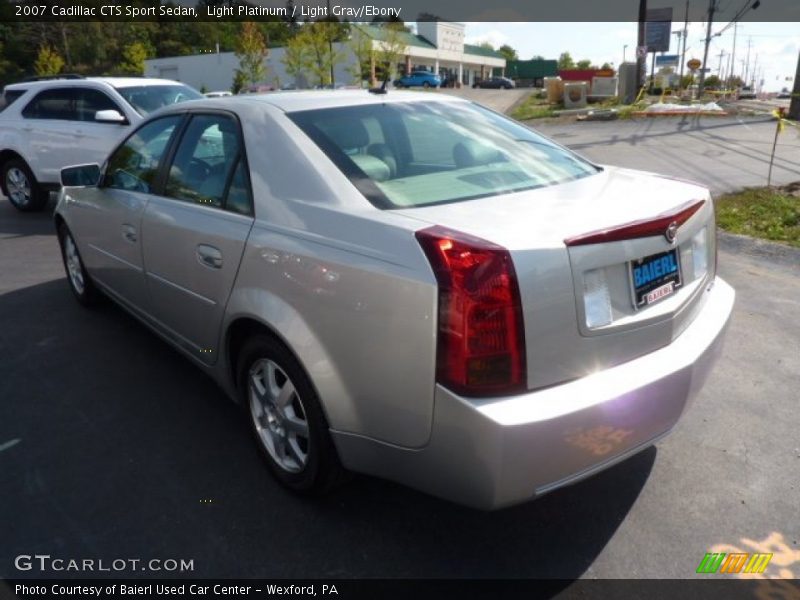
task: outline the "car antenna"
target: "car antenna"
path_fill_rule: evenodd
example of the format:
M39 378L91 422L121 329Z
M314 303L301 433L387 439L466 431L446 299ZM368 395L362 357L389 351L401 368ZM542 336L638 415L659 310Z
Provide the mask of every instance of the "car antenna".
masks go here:
M381 86L379 87L375 87L368 89L369 93L376 94L385 94L389 93L386 87L390 77L390 72L387 63L385 70L385 77Z

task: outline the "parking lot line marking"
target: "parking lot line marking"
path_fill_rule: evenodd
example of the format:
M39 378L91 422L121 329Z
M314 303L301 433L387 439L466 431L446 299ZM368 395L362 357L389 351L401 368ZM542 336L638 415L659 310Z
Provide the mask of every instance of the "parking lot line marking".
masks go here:
M21 440L18 437L17 439L13 439L5 443L1 444L0 445L0 452L9 449L14 446L18 444Z

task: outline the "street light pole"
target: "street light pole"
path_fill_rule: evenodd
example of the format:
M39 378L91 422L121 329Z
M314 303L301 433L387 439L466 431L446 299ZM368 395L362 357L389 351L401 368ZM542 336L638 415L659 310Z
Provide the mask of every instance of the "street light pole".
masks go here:
M622 62L625 63L626 59L626 50L628 46L626 43L623 47L623 58Z

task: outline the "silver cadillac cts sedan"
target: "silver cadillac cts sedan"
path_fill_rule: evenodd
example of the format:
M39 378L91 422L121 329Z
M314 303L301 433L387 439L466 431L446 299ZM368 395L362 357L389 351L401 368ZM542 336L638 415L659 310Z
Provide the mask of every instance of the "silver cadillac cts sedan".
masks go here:
M734 290L717 276L714 207L708 190L696 184L620 168L595 165L515 122L472 103L438 94L345 92L290 93L194 101L170 107L150 117L112 152L104 164L65 168L55 219L70 287L80 303L89 306L101 296L111 297L207 372L246 409L256 441L275 477L294 491L318 492L328 489L349 470L384 477L456 502L489 510L524 501L596 473L649 446L672 429L703 382L721 346L734 301Z

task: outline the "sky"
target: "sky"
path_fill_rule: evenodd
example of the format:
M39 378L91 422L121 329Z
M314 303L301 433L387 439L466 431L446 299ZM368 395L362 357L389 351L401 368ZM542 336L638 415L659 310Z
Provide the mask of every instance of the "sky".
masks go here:
M533 22L475 22L466 24L466 43L477 44L486 41L497 47L506 43L516 49L521 59L529 59L536 55L556 59L563 51L568 51L574 60L588 59L598 66L607 61L616 67L623 61L623 50L627 61L634 60L637 37L637 22L571 22L567 23ZM736 25L735 75L743 75L750 42L750 72L763 72L763 91L778 91L785 87L792 88L800 51L800 22L750 22L743 20ZM721 36L713 38L710 45L708 64L712 74L717 74L721 62L727 74L734 40L734 26L730 26ZM688 29L686 59L695 58L702 60L706 23L690 22ZM669 54L680 54L678 47L678 36L673 34ZM712 23L712 35L728 25L727 21ZM672 32L683 30L683 21L672 23ZM720 61L720 52L725 53Z

